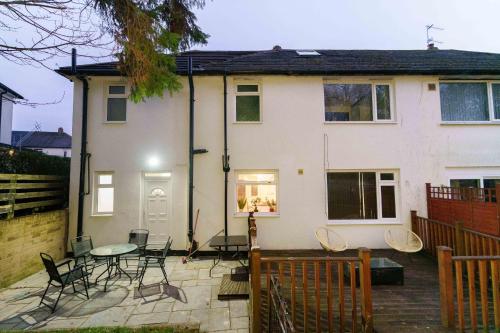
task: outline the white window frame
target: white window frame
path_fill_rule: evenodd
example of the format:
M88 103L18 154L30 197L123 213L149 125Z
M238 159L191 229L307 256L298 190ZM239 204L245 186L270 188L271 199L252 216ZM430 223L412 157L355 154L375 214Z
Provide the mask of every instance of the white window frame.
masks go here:
M263 121L263 116L262 109L263 111L262 102L263 102L262 95L262 85L260 81L248 80L238 80L234 82L234 117L233 124L261 124ZM259 121L237 121L237 104L236 102L237 96L259 96ZM256 85L258 90L257 92L238 92L238 85Z
M92 216L113 216L115 209L115 196L116 192L115 185L115 179L114 172L110 171L95 171L94 174L93 184L92 199ZM98 188L114 188L113 195L113 206L112 211L108 212L97 212L98 204ZM104 175L111 175L111 184L99 184L99 176Z
M107 82L104 86L105 90L104 91L104 123L109 124L122 124L127 122L128 116L128 87L126 83L122 82ZM112 121L108 120L108 99L111 98L125 98L126 103L125 112L125 120L123 121ZM109 87L111 86L122 86L126 89L124 89L124 94L110 94L109 91Z
M394 93L394 83L391 81L378 80L374 81L370 80L362 80L358 81L352 80L323 80L323 116L325 124L360 124L389 123L396 123L396 115ZM369 121L327 121L325 118L326 110L324 90L324 84L338 84L367 85L367 84L371 85L372 97L372 112L373 120ZM376 94L376 86L389 86L390 102L390 119L378 119L378 114Z
M234 198L235 202L234 209L234 217L248 217L249 212L238 212L238 185L275 185L276 189L276 212L258 212L254 213L254 216L259 217L277 217L280 215L279 188L279 170L275 169L239 169L235 171L235 183ZM274 182L256 181L240 181L238 176L241 174L274 174ZM249 203L246 204L249 205Z
M353 219L341 220L343 219L333 220L328 218L329 214L328 207L328 186L327 177L325 177L326 197L325 196L326 204L326 209L328 221L327 225L345 225L368 224L380 225L381 224L401 224L400 213L400 201L401 203L400 193L399 170L395 169L346 169L340 170L337 169L333 170L327 170L326 173L356 173L371 172L376 174L376 183L377 191L376 189L377 203L377 219ZM394 186L395 192L395 204L396 218L382 218L382 205L381 186L385 186L383 185ZM392 173L394 176L394 180L381 180L379 175L384 173Z
M443 83L486 83L487 87L488 110L489 120L477 120L459 121L455 121L443 120L442 115L441 102L440 94L439 96L439 110L440 114L441 124L451 125L456 124L500 124L500 118L495 118L494 109L494 104L493 95L492 84L500 84L500 80L440 80L438 84L439 92L441 95L440 84Z
M500 175L491 175L493 176L485 175L475 175L477 176L471 175L466 175L462 176L458 175L456 176L452 176L448 177L448 182L447 186L451 188L451 180L457 179L462 180L479 180L479 184L480 188L484 188L484 179L500 179Z

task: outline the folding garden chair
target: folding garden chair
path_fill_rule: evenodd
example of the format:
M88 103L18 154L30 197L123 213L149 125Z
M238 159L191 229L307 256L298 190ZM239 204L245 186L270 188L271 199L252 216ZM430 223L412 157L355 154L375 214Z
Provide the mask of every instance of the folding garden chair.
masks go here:
M139 259L138 266L141 270L139 277L139 290L143 286L142 282L145 274L148 268L153 267L159 267L163 274L165 280L167 284L169 284L166 273L165 268L165 261L171 246L173 240L169 237L163 250L161 256L145 256Z
M128 259L139 259L140 256L145 256L146 252L146 248L149 234L149 230L145 229L134 229L129 232L129 239L128 243L135 244L139 247L134 252L124 255L121 258L125 259L126 265L128 268Z
M93 272L95 267L101 266L106 264L106 260L102 259L96 259L91 256L90 252L93 248L92 240L90 236L81 236L71 240L71 245L73 253L73 257L75 261L75 265L79 265L79 262L83 262L84 269L90 276ZM88 282L88 276L87 278L87 284Z
M87 279L88 273L84 270L82 265L75 266L71 269L70 265L71 259L66 260L61 263L56 265L52 257L45 253L40 253L41 258L49 276L48 284L42 297L40 303L49 307L53 313L55 310L63 291L67 285L71 284L74 293L79 293L89 298L88 293ZM52 306L44 301L46 295L48 290L51 285L56 287L60 287L61 289L55 302ZM80 280L83 282L85 290L85 294L75 289L75 282ZM59 267L67 264L68 268L68 271L61 274L59 271Z

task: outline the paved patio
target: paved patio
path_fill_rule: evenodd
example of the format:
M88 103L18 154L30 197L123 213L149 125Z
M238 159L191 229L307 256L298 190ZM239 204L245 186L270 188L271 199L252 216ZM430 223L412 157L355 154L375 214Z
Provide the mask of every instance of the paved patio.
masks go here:
M130 284L128 278L115 279L108 284L108 292L103 292L104 281L99 281L98 286L92 285L89 291L89 301L83 296L72 293L71 286L65 290L54 315L46 306L39 306L40 298L47 284L48 276L43 270L7 288L0 290L0 330L21 329L55 329L85 327L122 326L139 326L153 324L184 325L188 327L199 328L201 332L228 332L239 333L248 332L249 323L248 312L248 300L218 301L217 295L222 275L230 272L230 268L237 266L238 262L226 261L214 269L211 277L209 277L209 269L213 260L197 260L183 265L180 257L169 257L166 265L170 286L157 284L162 278L161 272L158 268L149 269L143 282L149 287L143 289L142 296L133 290L139 285L137 279ZM58 290L50 288L49 297L57 297ZM94 279L104 268L100 267L96 269L93 275ZM135 273L135 269L131 265L128 270Z

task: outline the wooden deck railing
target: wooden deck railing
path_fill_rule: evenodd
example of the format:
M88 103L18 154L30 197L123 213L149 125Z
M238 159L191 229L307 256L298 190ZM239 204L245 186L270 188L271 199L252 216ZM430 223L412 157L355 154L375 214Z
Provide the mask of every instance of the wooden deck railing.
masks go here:
M60 207L66 203L67 199L67 183L65 178L60 176L44 175L6 174L0 174L0 218L11 218L20 213L29 213L39 210L44 210L51 207Z
M442 322L445 327L452 328L457 327L460 332L467 330L477 332L479 328L485 332L500 332L500 256L452 256L452 249L445 246L438 246L437 251L438 255L441 313ZM457 314L455 312L455 302L454 297L456 293ZM479 320L478 313L482 314ZM479 303L477 295L479 291Z
M290 320L296 332L344 332L346 329L351 332L364 332L371 333L373 329L373 316L371 292L370 249L359 249L359 257L264 257L257 242L257 229L254 217L249 217L250 243L251 302L251 333L257 333L269 329L268 318L273 317L270 313L272 280L275 275L280 284L282 294L290 311ZM355 289L359 278L359 295ZM344 281L344 276L349 276L348 283Z
M480 233L464 227L463 222L459 221L453 224L450 224L418 216L416 211L411 211L412 229L423 241L424 251L434 256L437 256L437 246L446 246L453 249L454 255L461 256L485 256L500 255L500 237L496 237L491 235Z

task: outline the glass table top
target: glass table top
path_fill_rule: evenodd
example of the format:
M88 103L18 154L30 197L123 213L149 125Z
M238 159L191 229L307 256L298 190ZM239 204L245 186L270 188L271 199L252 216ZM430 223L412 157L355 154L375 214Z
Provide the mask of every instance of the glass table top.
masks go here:
M373 269L394 268L403 268L403 266L396 262L388 258L384 257L378 257L374 258L370 258L370 267L373 271ZM356 270L359 266L359 262L356 262L355 264Z
M401 267L403 266L394 261L388 258L382 257L380 258L371 258L371 268L388 268Z
M127 243L123 244L115 244L98 247L91 250L90 253L93 256L100 256L104 257L117 256L125 254L132 252L138 248L136 244L130 244Z

